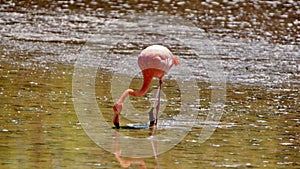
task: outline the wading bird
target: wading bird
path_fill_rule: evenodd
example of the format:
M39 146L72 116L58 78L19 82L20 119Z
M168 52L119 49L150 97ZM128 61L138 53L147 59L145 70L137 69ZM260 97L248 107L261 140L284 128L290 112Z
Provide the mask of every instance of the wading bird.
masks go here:
M138 65L142 71L143 77L143 85L139 91L134 91L133 89L129 89L125 90L117 102L113 105L114 115L113 122L116 128L120 128L119 120L119 116L122 110L124 99L129 95L139 97L145 94L148 90L151 82L153 78L159 78L159 85L157 97L158 99L156 109L156 115L155 119L149 115L150 126L157 125L159 106L160 108L160 96L162 83L162 79L166 73L170 70L173 65L178 65L179 63L176 57L174 57L170 50L164 46L158 45L153 45L148 47L142 51L138 58Z

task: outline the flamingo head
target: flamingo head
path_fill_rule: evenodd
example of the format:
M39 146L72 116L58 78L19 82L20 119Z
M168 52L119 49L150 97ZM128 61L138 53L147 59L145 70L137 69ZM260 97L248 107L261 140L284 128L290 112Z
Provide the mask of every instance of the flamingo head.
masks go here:
M123 106L123 104L121 103L117 103L113 106L114 114L113 122L116 128L119 129L120 128L119 123L119 114L121 113Z

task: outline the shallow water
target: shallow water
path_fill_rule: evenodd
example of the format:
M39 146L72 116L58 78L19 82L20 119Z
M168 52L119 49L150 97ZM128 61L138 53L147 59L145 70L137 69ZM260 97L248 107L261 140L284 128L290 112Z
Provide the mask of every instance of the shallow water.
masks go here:
M211 1L199 2L171 1L160 1L139 2L53 1L4 1L0 6L0 143L0 168L119 168L123 167L140 168L223 168L299 168L300 152L300 119L299 98L300 92L299 17L300 4L296 1ZM112 129L112 105L126 86L138 90L142 80L136 64L137 55L144 47L155 43L167 45L180 60L181 65L172 69L166 77L163 86L162 105L158 130L121 128L118 132ZM140 98L129 98L121 118L121 125L138 122L145 123L158 85L156 79L147 95ZM145 139L149 142L128 142L132 138Z

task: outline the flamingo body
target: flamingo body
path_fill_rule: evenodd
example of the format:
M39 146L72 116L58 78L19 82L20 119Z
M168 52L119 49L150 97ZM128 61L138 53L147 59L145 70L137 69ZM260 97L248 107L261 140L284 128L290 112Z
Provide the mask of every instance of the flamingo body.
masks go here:
M159 45L153 45L148 47L142 51L138 58L138 64L141 70L152 69L157 69L166 73L167 73L174 64L177 65L179 64L178 60L175 58L169 49L163 46Z
M120 98L115 104L113 108L114 112L114 117L113 121L117 129L118 127L119 129L119 114L121 113L124 101L127 96L130 95L137 97L144 95L148 90L150 86L150 84L153 78L158 78L160 81L160 85L159 92L161 88L162 80L163 76L170 70L173 65L178 65L179 63L176 57L174 57L170 50L167 48L163 46L159 45L153 45L148 47L142 51L138 58L138 64L143 74L143 84L140 90L139 91L135 91L131 89L129 89L125 90ZM157 111L159 107L160 106L158 106ZM157 123L157 119L156 117L156 121Z

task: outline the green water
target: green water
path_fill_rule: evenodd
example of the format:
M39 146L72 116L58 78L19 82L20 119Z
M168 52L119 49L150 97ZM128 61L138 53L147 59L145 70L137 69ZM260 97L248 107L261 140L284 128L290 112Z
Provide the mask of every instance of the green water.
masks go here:
M115 155L102 149L89 139L78 122L73 106L72 97L72 66L57 64L48 64L47 69L34 65L26 66L19 64L10 64L1 62L1 128L1 156L1 168L60 168L64 167L73 168L120 168L120 161L128 163L132 162L133 168L139 168L137 163L144 164L151 169L157 166L161 168L212 168L216 167L227 168L264 168L296 168L299 164L299 89L294 86L286 87L281 86L270 89L257 86L234 86L228 85L226 107L219 126L210 138L205 142L201 144L197 142L197 134L202 131L200 127L193 128L181 142L170 150L158 156L156 161L153 157L143 159L123 158L116 159ZM112 108L113 103L109 95L110 72L98 71L96 86L97 102L105 117L111 123ZM208 107L210 101L208 83L197 83L201 88L200 97L203 101L199 104L203 114L209 111ZM132 136L141 134L146 131L125 129L122 131Z
M0 3L0 168L273 168L300 168L300 161L300 98L299 17L299 1L199 1L97 1L5 1ZM128 79L129 87L138 90L142 82L139 71L133 72L128 70L136 65L137 55L144 47L157 42L166 45L179 58L181 65L173 70L165 77L163 85L162 107L159 122L176 118L185 126L165 126L152 130L123 128L119 130L112 129L112 107L117 96L113 96L114 91L123 91L122 82L116 83L116 73L119 79ZM88 97L84 89L94 89L97 108L103 117L100 125L100 113L92 114L88 123L82 123L76 110L77 93L83 98ZM82 66L83 70L87 70L91 67L97 71L93 82L76 79L84 84L83 90L74 91L74 79L75 65L80 58L92 59ZM188 105L188 110L196 111L195 117L202 124L194 125L179 116L182 111L181 106L186 104L181 94L194 87L191 99L197 96L197 103ZM144 97L128 99L135 110L146 111L151 105L151 100L155 94L158 82L154 80L148 93ZM226 79L221 88L213 84L215 79L210 76L209 69L205 63L219 63L223 74L218 78ZM171 133L171 131L186 132L182 139L165 152L162 143L171 141L177 133L160 140L159 134ZM224 101L221 105L222 116L219 123L204 122L215 110L211 107L219 100ZM128 138L147 138L151 144L141 148L137 142L130 145L123 143ZM89 136L98 131L103 131L103 147ZM129 109L125 109L121 121L122 126L136 121L127 118ZM200 139L203 129L210 126L211 135L204 141ZM197 47L208 53L198 53L193 51L192 46L195 39L200 40ZM181 79L193 79L196 84L180 86ZM96 126L105 125L110 129L102 130L96 127L89 131L84 130L85 126ZM152 154L144 158L135 157L146 152ZM126 154L130 149L138 155L132 156ZM187 67L189 72L182 68Z

